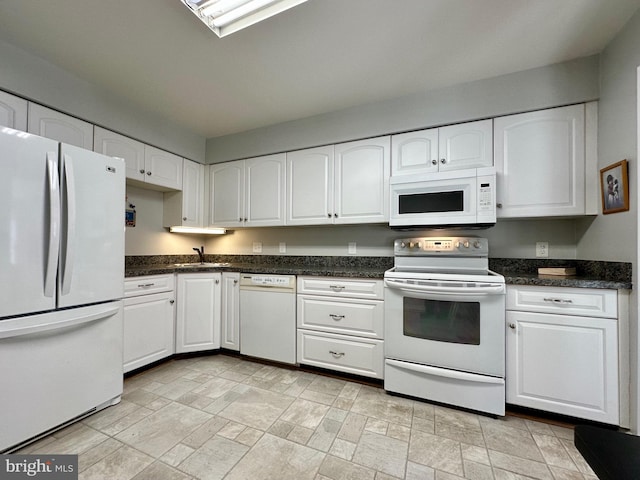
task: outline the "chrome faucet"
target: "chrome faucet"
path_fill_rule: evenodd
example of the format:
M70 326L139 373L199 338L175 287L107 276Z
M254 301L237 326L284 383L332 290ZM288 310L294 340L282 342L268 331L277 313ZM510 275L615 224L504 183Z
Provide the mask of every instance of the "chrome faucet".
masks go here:
M199 257L200 263L204 263L205 262L204 251L204 246L199 247L201 248L194 247L193 250L197 252Z

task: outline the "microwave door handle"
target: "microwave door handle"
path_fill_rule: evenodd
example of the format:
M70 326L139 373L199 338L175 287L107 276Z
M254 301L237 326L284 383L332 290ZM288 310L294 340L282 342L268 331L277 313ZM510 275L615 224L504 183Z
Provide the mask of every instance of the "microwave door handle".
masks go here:
M411 285L410 287L403 283L387 279L385 281L385 285L392 288L411 293L427 294L430 293L445 295L453 295L472 296L498 294L504 293L504 285L501 284L488 286L468 288L447 286L435 286Z

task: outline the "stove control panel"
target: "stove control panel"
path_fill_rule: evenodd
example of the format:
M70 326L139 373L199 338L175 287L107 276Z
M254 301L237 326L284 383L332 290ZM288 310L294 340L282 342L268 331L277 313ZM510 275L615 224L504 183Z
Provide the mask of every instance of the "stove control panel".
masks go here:
M394 251L395 255L414 255L418 256L437 255L484 256L488 255L488 240L485 238L473 237L420 237L416 238L407 238L394 240Z

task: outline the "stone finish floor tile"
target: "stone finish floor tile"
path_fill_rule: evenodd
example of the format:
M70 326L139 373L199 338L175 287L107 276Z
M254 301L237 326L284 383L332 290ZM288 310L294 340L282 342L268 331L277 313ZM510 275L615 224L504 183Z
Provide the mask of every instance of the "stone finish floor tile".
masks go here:
M79 480L103 479L132 480L263 480L271 478L281 480L460 480L598 480L573 443L573 427L542 419L511 414L497 418L389 394L371 383L262 363L232 355L215 354L195 357L172 359L126 378L121 402L37 441L16 453L79 454Z

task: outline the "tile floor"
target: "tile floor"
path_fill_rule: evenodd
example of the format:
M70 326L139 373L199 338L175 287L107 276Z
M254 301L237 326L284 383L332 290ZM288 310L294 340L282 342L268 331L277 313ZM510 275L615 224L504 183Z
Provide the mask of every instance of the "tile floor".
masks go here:
M514 416L497 419L386 394L378 387L319 374L267 365L228 355L221 354L172 360L126 379L123 398L120 403L39 441L17 453L79 454L80 479L138 480L227 479L329 480L386 479L436 480L473 479L519 480L523 479L598 480L573 445L573 429Z

